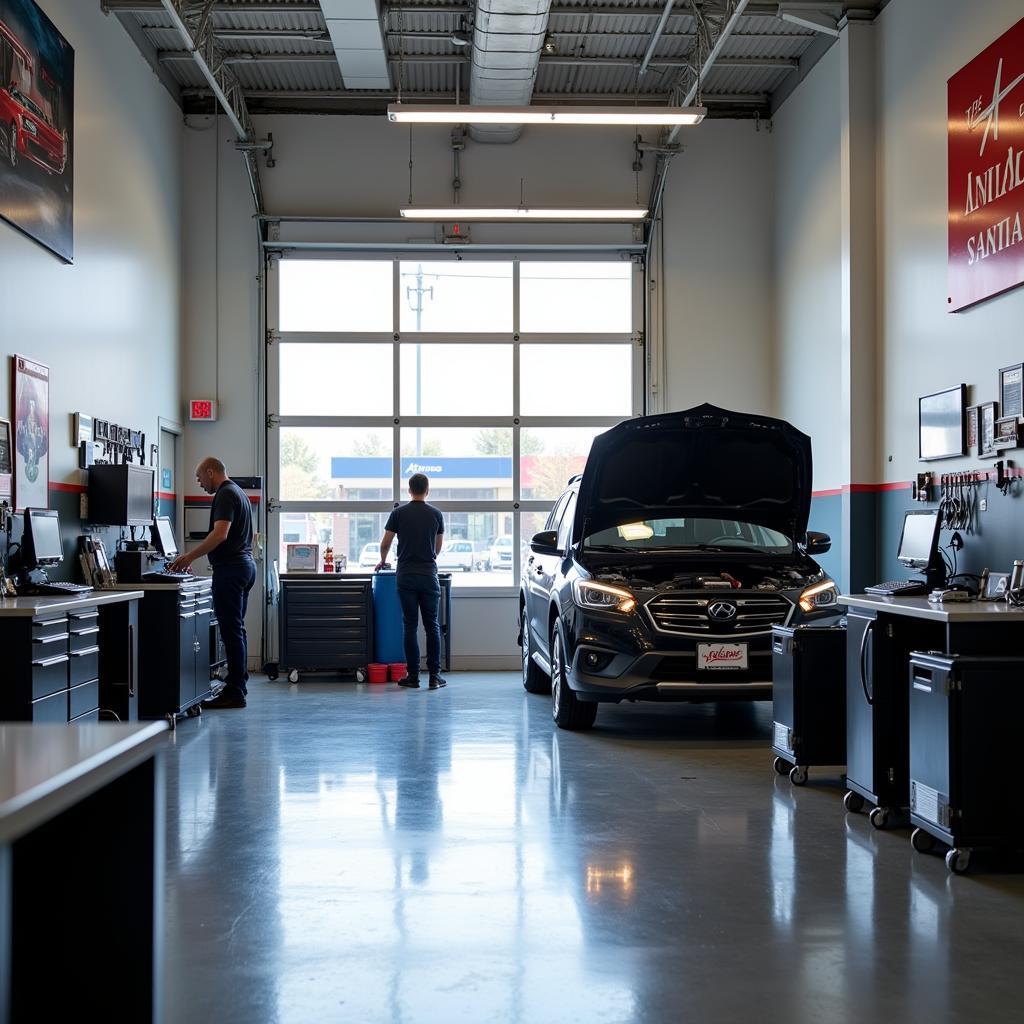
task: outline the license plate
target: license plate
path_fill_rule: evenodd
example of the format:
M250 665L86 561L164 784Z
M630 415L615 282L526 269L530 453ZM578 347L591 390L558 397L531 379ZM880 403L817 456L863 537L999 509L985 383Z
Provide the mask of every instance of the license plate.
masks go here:
M748 668L748 644L712 643L698 643L697 648L697 670L715 671L720 670L739 670Z

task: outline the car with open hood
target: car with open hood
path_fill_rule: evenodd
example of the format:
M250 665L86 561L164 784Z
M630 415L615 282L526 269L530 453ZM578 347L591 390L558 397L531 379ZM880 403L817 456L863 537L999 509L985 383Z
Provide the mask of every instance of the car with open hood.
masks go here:
M523 683L528 692L551 692L553 718L563 729L589 728L601 702L759 700L772 698L771 628L838 616L836 585L811 556L829 551L829 536L807 531L811 499L812 463L810 438L785 421L703 405L690 410L627 420L595 438L583 474L573 479L552 510L543 531L534 536L523 568L520 613Z

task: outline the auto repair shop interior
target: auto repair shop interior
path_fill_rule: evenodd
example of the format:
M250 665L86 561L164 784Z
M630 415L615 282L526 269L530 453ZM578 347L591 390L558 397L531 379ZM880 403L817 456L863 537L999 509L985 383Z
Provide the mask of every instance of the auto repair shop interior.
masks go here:
M413 1022L1001 1021L1019 1018L1024 821L1014 800L1024 695L1024 10L1012 0L0 0L0 266L3 303L0 460L0 1022L90 1017L129 1022ZM441 668L406 650L402 608L416 583L433 609L432 564L400 570L386 524L422 473L445 526L435 545ZM225 509L233 528L219 554L206 538ZM245 594L249 516L256 583Z

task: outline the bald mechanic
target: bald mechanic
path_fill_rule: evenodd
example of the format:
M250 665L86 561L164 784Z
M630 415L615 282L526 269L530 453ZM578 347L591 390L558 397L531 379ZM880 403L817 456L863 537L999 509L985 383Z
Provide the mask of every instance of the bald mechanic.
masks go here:
M214 608L219 624L227 658L228 671L225 685L218 695L202 702L203 709L237 709L246 707L248 672L247 639L245 621L249 593L256 579L256 566L252 554L253 524L250 502L240 487L228 477L224 463L215 457L206 457L196 468L196 480L205 492L213 495L208 536L192 550L178 557L168 568L174 572L186 571L200 557L207 556L213 572L212 592Z

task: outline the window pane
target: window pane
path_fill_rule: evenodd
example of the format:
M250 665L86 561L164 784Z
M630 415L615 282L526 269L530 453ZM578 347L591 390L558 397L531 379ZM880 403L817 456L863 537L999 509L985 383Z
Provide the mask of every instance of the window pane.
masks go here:
M392 473L393 433L390 429L372 430L360 428L282 427L281 432L281 500L393 500Z
M512 415L512 346L492 344L402 344L400 352L401 394L400 403L401 415L455 416Z
M393 415L393 347L389 344L297 344L287 343L280 346L280 414L285 415L308 415L354 416Z
M281 260L279 275L279 329L288 331L391 332L393 328L393 266L392 261Z
M521 414L531 416L628 416L632 414L632 346L628 344L582 344L533 344L521 346Z
M458 513L445 511L442 504L441 509L445 517L446 541L438 560L439 571L452 573L452 587L511 587L514 582L513 561L512 512Z
M538 512L529 511L520 513L521 519L521 537L528 558L529 554L529 543L536 534L545 530L547 521L550 511Z
M442 503L446 500L512 500L512 428L403 428L401 432L401 476L404 490L410 475L418 472L425 473L430 480L430 501Z
M632 329L632 265L627 262L594 263L540 262L522 262L520 266L520 331L525 332L574 332L629 333Z
M602 426L577 428L524 428L521 433L521 496L525 499L557 498L565 489L570 478L582 472L594 437L608 428Z
M281 542L279 556L279 571L286 571L286 544L291 543L317 543L321 545L320 554L322 562L327 544L332 547L335 561L343 564L343 571L351 573L371 573L379 560L379 544L389 513L307 513L283 512L280 517L281 525ZM393 551L389 560L395 560Z
M513 324L512 262L438 262L408 261L401 264L400 297L400 328L401 332L511 332Z

